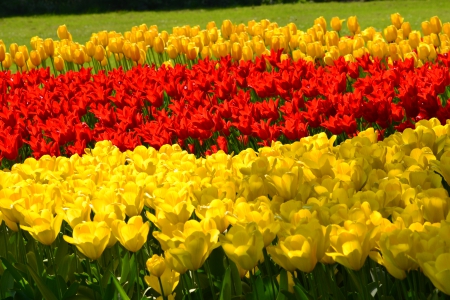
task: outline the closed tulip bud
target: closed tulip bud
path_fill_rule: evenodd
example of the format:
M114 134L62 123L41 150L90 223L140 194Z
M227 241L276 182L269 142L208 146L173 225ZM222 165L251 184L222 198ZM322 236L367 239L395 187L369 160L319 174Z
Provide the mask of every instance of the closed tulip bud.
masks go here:
M399 46L401 53L401 54L403 58L406 53L412 52L412 48L409 44L408 41L401 41L403 42L399 44Z
M87 43L86 41L86 51L87 55L90 55L88 56L93 57L95 53L95 49L96 47L92 41L88 41Z
M150 226L148 221L144 223L141 216L139 215L130 218L126 224L124 221L119 220L113 221L111 228L113 233L117 239L128 251L135 252L139 251L146 242Z
M6 53L5 55L5 59L2 61L2 65L4 69L10 69L11 65L12 67L12 63L11 54L10 53Z
M98 37L98 42L104 47L108 46L109 40L108 32L106 31L101 31L97 33Z
M169 37L169 33L167 31L163 30L162 32L161 30L160 36L164 42L165 45L168 41Z
M211 22L208 22L206 27L208 31L209 30L212 28L213 28L217 27L215 22L213 21L209 21Z
M219 57L224 57L228 55L229 54L228 51L228 47L226 43L221 43L217 44L218 46L218 51Z
M233 25L231 21L229 20L225 20L222 22L221 29L221 34L223 38L228 39L231 35L233 31Z
M338 46L339 42L339 37L336 31L328 31L325 36L326 44L329 49L332 46Z
M344 55L351 54L353 51L352 46L350 46L348 42L345 40L340 40L338 44L339 51L341 56L346 56Z
M273 36L271 40L271 49L276 52L277 51L280 49L280 37L278 36Z
M228 258L245 270L250 270L254 268L262 257L262 251L264 247L263 237L257 226L253 221L244 227L237 225L233 226L226 234L219 237L224 251Z
M261 55L265 52L266 48L263 42L261 41L260 41L253 44L253 49L256 55L256 56L261 57Z
M305 56L305 54L300 50L295 50L292 52L292 56L295 63L296 62L299 60L304 58Z
M368 52L369 54L369 50L365 47L360 47L362 48L355 49L353 52L354 59L355 58L360 58L367 54Z
M39 52L35 50L32 50L30 53L30 59L31 63L35 66L39 66L41 63L41 58Z
M425 62L425 60L426 62L430 53L430 46L426 43L421 42L418 47L417 50L419 59Z
M147 46L149 46L153 47L153 43L156 36L157 38L158 34L156 31L152 30L151 30L149 31L144 32L144 42L145 42Z
M401 51L400 50L399 45L395 44L396 43L393 43L389 44L389 54L393 61L399 60L400 59L400 55Z
M105 58L105 54L106 54L105 50L102 45L98 45L95 47L95 51L93 56L96 61L100 62Z
M57 30L57 34L58 38L62 40L64 39L71 40L70 35L68 31L67 27L64 23L64 25L60 25Z
M337 32L341 31L342 27L342 23L346 20L344 19L341 20L339 17L333 17L330 23L333 30Z
M450 37L450 22L447 22L442 25L442 29L443 33L444 33L448 36Z
M165 44L163 39L159 36L158 36L154 38L153 47L156 52L160 54L162 54L164 51Z
M329 51L325 53L324 60L324 61L327 65L332 66L334 65L334 61L338 59L340 55L339 49L335 46L331 46L333 47L330 47Z
M418 46L421 41L421 36L420 32L416 31L412 31L409 35L409 36L408 40L410 45L413 49L417 49Z
M233 43L232 45L231 56L233 59L234 60L240 60L242 57L242 46L238 43Z
M0 62L3 62L4 61L6 56L6 52L5 45L1 44L0 45Z
M434 33L433 33L428 37L430 37L430 41L429 44L431 44L435 47L439 47L440 45L440 40L438 35Z
M20 50L18 50L19 46L15 43L10 44L10 48L9 46L10 51L9 51L12 57L15 57L16 52Z
M409 22L404 22L403 24L402 22L401 28L403 32L403 37L405 38L409 37L409 35L412 30L411 31L411 26Z
M349 30L353 35L357 32L359 28L359 24L356 16L352 16L348 18L347 22L347 26Z
M436 16L432 17L430 19L431 32L437 34L441 33L442 29L442 23L440 19Z
M388 27L384 29L384 35L386 39L387 42L390 43L394 41L397 37L397 30L395 26L393 25L389 25Z
M211 48L208 46L204 46L201 52L201 57L202 59L211 58Z
M106 55L101 62L101 66L104 67L108 65L108 61Z
M64 68L64 61L62 57L60 56L54 56L54 61L55 69L60 72L62 72Z
M166 53L167 53L170 59L176 59L178 55L178 53L176 47L172 44L170 44L166 49Z
M391 14L391 19L392 25L393 25L397 28L395 29L400 29L402 26L404 19L399 13L393 13L395 14Z
M291 24L290 22L287 26L289 29L291 33L291 35L296 35L297 33L297 28L296 24L291 22Z
M195 60L197 57L199 52L199 48L197 47L196 47L195 43L189 43L187 49L186 58L190 60Z
M130 53L130 58L131 60L136 62L139 61L140 57L140 50L136 43L132 43L130 46L130 50L129 55Z
M352 44L353 51L354 51L365 46L365 44L364 39L360 36L361 37L354 38L353 41L353 46Z
M145 276L144 279L148 286L149 286L159 294L163 296L156 299L175 299L173 296L173 292L177 286L180 280L180 273L177 272L166 267L164 271L159 278L152 274L149 276ZM167 254L166 259L167 261Z
M247 46L243 46L242 49L242 59L246 61L249 61L253 59L253 51L251 47Z
M425 21L421 23L421 27L423 35L426 36L431 34L432 33L432 29L431 25L429 21Z
M29 58L29 54L27 46L23 45L21 46L20 47L19 45L18 50L23 53L25 61L26 60L30 59Z
M327 31L327 24L325 18L323 16L319 16L321 17L315 19L314 22L315 25L317 25L317 24L321 26L323 32L326 33Z
M25 60L23 53L19 51L18 50L15 54L15 56L14 60L17 65L22 68L24 66L25 66L26 61Z
M344 60L347 62L356 62L356 60L353 56L352 54L348 54L344 56Z
M158 278L162 276L166 268L166 265L164 257L159 256L155 254L152 257L147 260L146 265L147 269L151 275L158 277Z
M81 65L85 63L85 54L83 50L81 49L74 49L76 50L72 52L72 58L74 63Z

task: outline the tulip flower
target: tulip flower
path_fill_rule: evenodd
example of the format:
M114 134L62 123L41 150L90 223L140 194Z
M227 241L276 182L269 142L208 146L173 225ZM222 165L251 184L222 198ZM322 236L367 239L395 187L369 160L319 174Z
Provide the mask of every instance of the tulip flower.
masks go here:
M147 260L146 265L147 269L150 273L150 274L155 276L159 278L160 277L161 277L166 269L166 265L164 257L159 256L155 254L152 257Z
M135 252L139 251L147 240L148 233L150 228L150 225L148 221L144 223L141 216L134 216L129 219L127 224L121 220L117 220L112 223L111 228L114 235L117 239L128 251Z
M91 260L97 260L101 256L107 245L111 234L111 230L105 222L85 222L77 225L73 230L73 238L65 235L63 237L65 241L76 246L78 250Z
M149 286L161 295L167 297L173 293L179 282L180 275L178 272L168 269L170 268L165 268L165 269L160 278L152 274L149 276L145 276L144 279L148 286Z
M44 245L51 245L59 234L63 218L62 216L58 215L55 218L49 209L44 209L38 214L31 214L32 218L28 218L25 220L28 226L22 225L21 226L22 229L28 231L32 235L34 239L38 241Z
M421 268L426 276L430 279L434 286L444 293L450 296L450 287L448 283L450 280L450 253L444 253L437 255L436 259L430 259L430 256L426 253L418 255L418 260Z
M6 53L5 55L5 59L2 62L2 67L5 69L10 69L10 68L12 65L12 61L10 53Z
M392 24L393 25L398 29L402 28L402 26L404 19L399 13L395 13L390 15Z
M350 32L354 35L358 31L359 25L358 20L356 16L352 16L347 19L347 26Z
M246 270L251 270L256 266L263 255L262 250L264 247L263 237L257 227L257 223L251 222L244 227L237 225L232 227L225 236L220 236L220 240L223 249L228 257L234 262L242 268Z
M342 23L346 21L345 19L341 19L338 17L333 17L330 23L333 30L337 32L340 32L342 28Z
M390 43L395 41L397 37L397 29L394 25L390 25L384 29L384 34L387 42Z
M439 17L435 16L433 17L431 17L430 20L431 32L435 34L437 34L441 33L442 29L442 23Z

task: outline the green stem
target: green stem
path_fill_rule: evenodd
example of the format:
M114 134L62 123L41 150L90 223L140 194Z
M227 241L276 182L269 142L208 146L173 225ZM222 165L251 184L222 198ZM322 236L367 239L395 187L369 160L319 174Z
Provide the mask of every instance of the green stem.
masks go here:
M213 300L216 300L216 295L214 289L214 284L212 278L211 270L210 269L208 260L206 260L205 265L206 270L208 274L208 276L207 276L209 281L210 287L212 294Z
M266 248L263 248L264 262L265 265L268 272L270 281L271 283L273 294L273 299L276 299L276 296L277 292L275 288L273 278L271 266L269 260L269 256L268 256Z
M55 277L56 285L58 292L58 296L61 300L63 295L61 289L61 288L59 285L59 283L57 271L57 267L56 267L53 253L51 245L49 245L48 248L49 254L53 268L54 268L54 273Z
M91 264L89 260L88 259L87 264L88 274L90 278L92 285L94 282L91 268ZM94 298L96 300L97 298L97 296L95 290L93 290Z
M195 276L195 282L196 280L198 290L200 295L200 299L203 300L204 298L203 299L203 294L199 278L198 274L198 270L196 271L191 271L193 272L193 276Z
M255 279L255 275L253 270L250 270L251 281L252 281L254 291L254 295L256 295L256 300L257 300L261 299L259 298L258 291L256 285Z
M139 277L140 279L139 266L138 252L139 252L138 250L135 254L136 271L136 273L137 279L136 277L137 294L138 300L141 299L140 290Z
M162 284L161 279L159 276L158 279L160 287L161 293L163 300L167 300L167 297L164 292Z
M181 275L180 275L185 291L187 294L189 300L193 300L191 298L190 292L189 285L186 278L187 274L183 274Z
M313 295L314 299L318 299L317 291L316 290L317 286L316 281L312 273L310 273L306 275L308 279L309 282L310 290L312 290Z
M99 278L100 279L101 276L101 273L100 266L97 258L96 262L97 272L99 276ZM100 291L101 296L102 300L103 298L104 293L103 288L100 281L100 280L99 281Z

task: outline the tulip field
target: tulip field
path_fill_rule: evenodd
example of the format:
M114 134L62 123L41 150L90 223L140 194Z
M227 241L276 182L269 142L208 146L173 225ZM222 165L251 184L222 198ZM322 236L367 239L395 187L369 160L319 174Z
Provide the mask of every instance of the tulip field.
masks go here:
M390 16L391 24L379 32L373 27L361 28L356 16L315 19L310 28L297 28L296 23L278 24L265 19L234 24L228 19L219 24L174 27L171 33L144 23L122 33L111 31L94 32L88 41L74 41L68 27L62 24L57 30L58 40L32 36L30 46L0 43L0 299L98 299L222 300L395 299L450 299L450 104L450 23L431 16L415 28L397 12ZM341 33L345 26L351 35Z

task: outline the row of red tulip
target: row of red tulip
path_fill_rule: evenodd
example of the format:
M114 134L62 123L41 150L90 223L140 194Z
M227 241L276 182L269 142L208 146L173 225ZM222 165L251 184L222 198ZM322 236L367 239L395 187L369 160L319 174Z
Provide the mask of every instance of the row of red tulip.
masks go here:
M428 63L420 68L414 68L414 60L397 61L392 65L377 59L371 60L367 55L353 63L340 58L330 67L304 61L280 60L281 50L254 62L234 62L227 56L218 61L202 60L191 69L179 64L173 68L164 66L157 69L147 66L124 71L119 69L106 73L91 74L89 68L53 77L47 68L12 75L9 71L0 73L0 156L4 166L31 156L80 154L96 141L110 140L123 151L143 144L158 148L165 144L178 143L183 147L199 155L221 150L237 152L244 148L270 144L272 140L280 140L285 143L322 131L341 136L341 140L371 126L378 128L381 137L396 130L401 131L421 119L436 117L444 124L450 117L450 109L446 102L450 94L450 58L446 55L440 55L435 63Z

